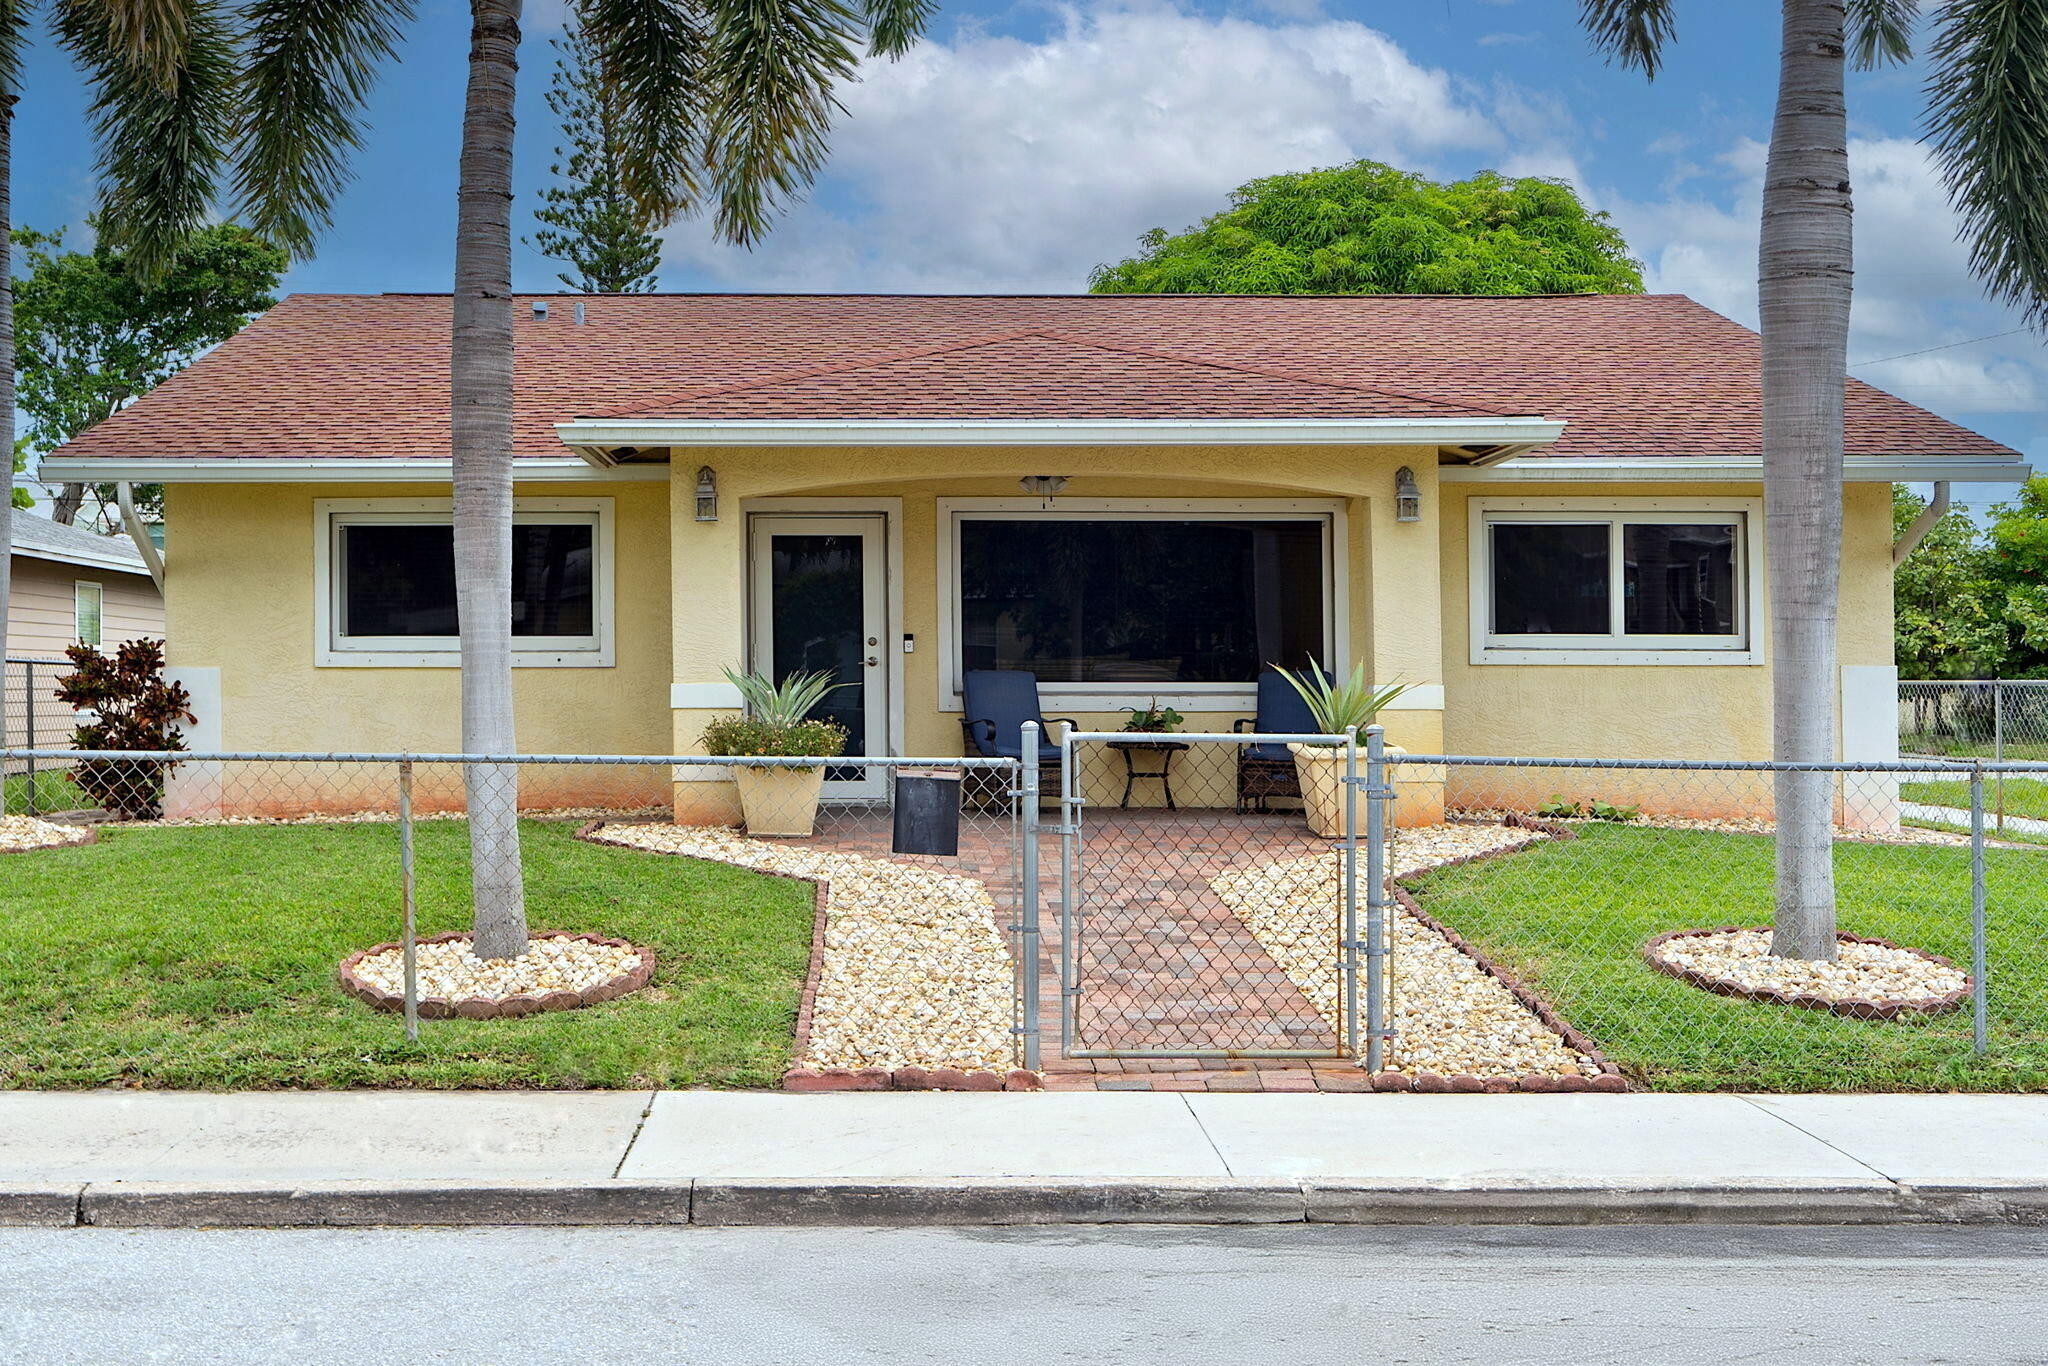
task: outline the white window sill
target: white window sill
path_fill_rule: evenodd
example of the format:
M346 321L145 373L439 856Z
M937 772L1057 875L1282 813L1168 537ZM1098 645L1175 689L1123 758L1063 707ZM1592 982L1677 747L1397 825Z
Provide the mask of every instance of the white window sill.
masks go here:
M1577 666L1711 666L1728 667L1761 666L1764 662L1761 650L1751 649L1655 650L1626 650L1491 648L1480 647L1472 652L1471 663L1475 666L1497 665L1526 666L1572 665Z
M322 668L420 668L457 669L460 665L459 651L404 652L324 650L316 652L315 666ZM513 668L592 668L615 667L611 651L514 652L511 662Z

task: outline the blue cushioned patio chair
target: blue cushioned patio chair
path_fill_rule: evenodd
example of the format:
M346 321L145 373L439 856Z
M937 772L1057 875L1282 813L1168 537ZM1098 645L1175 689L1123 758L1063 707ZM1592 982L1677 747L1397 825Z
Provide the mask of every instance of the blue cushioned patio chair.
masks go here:
M1038 721L1041 735L1036 760L1040 767L1042 791L1052 796L1058 793L1060 750L1051 738L1051 723L1064 720L1079 730L1079 723L1067 718L1046 718L1042 713L1038 693L1038 681L1035 673L1010 670L967 670L962 677L964 751L971 756L1023 759L1021 727L1027 721Z
M1300 798L1301 794L1294 758L1284 743L1262 743L1239 746L1237 785L1237 810L1240 815L1251 809L1263 813L1269 811L1268 799L1274 797ZM1317 730L1313 715L1305 699L1279 672L1270 668L1262 671L1257 681L1255 718L1237 720L1232 729L1237 733L1310 734Z

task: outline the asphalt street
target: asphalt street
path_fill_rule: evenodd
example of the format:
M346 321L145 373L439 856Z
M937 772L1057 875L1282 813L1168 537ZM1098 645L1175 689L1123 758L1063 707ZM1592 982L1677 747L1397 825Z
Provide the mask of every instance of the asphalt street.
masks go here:
M1390 1229L1284 1226L1236 1229L861 1230L857 1229L0 1230L0 1360L8 1363L647 1362L734 1363L1280 1363L1925 1363L2048 1362L2048 1229Z

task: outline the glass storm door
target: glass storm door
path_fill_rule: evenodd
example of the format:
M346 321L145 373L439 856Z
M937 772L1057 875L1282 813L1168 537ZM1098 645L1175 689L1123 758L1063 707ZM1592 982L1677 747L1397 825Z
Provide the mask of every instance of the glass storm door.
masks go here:
M846 728L848 756L888 754L887 662L881 645L887 638L883 516L764 515L752 518L752 669L781 680L797 672L824 672L840 685L812 713ZM840 799L882 798L887 792L884 772L842 763L827 768L825 796Z

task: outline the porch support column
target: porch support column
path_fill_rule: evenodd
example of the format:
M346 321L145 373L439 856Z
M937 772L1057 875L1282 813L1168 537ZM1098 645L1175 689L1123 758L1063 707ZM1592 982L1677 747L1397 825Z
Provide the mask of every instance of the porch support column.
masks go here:
M740 471L722 469L716 452L680 450L672 453L670 495L672 650L673 662L671 696L673 754L703 754L701 732L712 717L739 709L739 699L722 670L745 667L744 605L746 593L745 532ZM673 785L675 819L682 823L732 823L739 818L737 795L726 770L707 767L677 768ZM709 464L719 472L718 520L711 522L696 521L696 486L698 467Z
M1410 689L1380 717L1388 744L1415 753L1441 753L1444 742L1443 642L1440 519L1444 514L1434 448L1371 451L1368 494L1353 501L1353 652L1365 660L1374 685L1402 682ZM1432 824L1443 819L1444 783L1441 770L1404 770L1394 816L1401 826ZM1421 520L1410 523L1396 520L1395 472L1404 465L1412 472L1421 496Z

